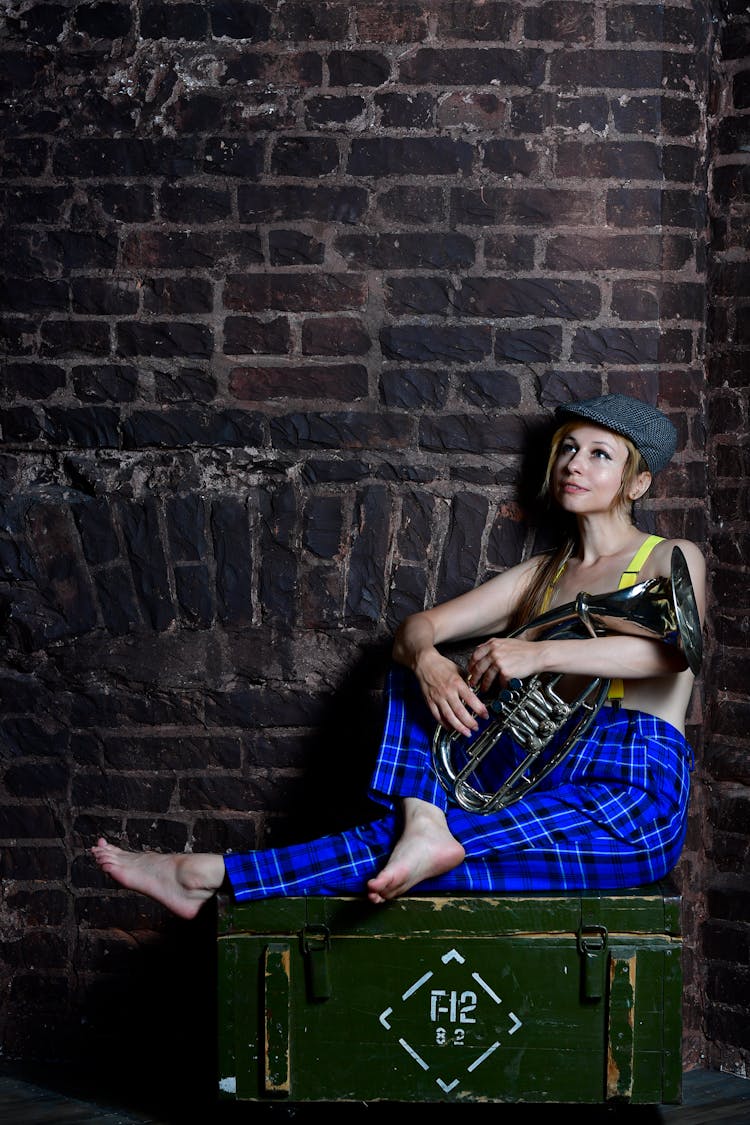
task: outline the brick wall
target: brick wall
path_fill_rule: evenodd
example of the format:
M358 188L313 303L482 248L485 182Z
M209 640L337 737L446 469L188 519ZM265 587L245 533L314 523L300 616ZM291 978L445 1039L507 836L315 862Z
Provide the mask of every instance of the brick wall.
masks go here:
M705 915L698 955L707 988L704 1015L708 1065L750 1078L750 956L750 885L748 878L750 787L750 716L747 687L750 668L748 653L748 559L750 552L748 492L750 409L748 395L750 355L750 249L748 234L750 103L750 16L745 6L722 2L717 11L717 54L709 105L711 163L708 200L711 227L707 364L708 390L708 451L711 543L713 559L713 638L705 762L708 790L705 821L707 856Z
M206 1068L211 1041L210 920L187 927L99 879L84 851L100 831L128 846L222 850L282 841L351 822L367 812L361 797L378 732L381 679L393 627L408 612L467 588L550 541L524 479L535 481L552 408L560 401L613 389L657 401L679 428L679 453L640 512L642 526L708 543L705 431L736 433L740 381L728 392L718 367L706 422L704 351L706 275L706 113L712 25L703 3L161 3L6 3L2 51L5 259L0 291L4 348L2 422L3 796L5 851L3 1048L11 1058L114 1057L141 1069L165 1065L165 1040ZM688 730L699 757L688 842L677 874L686 899L686 1064L705 1058L701 951L706 853L701 690L697 690ZM716 490L747 475L731 441L716 437ZM728 535L723 577L734 593L740 540ZM727 271L714 308L723 314L743 276ZM742 687L725 685L739 699L721 745L737 746ZM196 1034L196 994L209 1014ZM744 342L738 313L735 357Z

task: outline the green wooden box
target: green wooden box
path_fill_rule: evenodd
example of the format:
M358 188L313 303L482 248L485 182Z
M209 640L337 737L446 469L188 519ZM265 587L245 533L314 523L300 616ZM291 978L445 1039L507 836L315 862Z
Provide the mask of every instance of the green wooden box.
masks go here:
M451 897L407 896L377 908L362 899L337 897L276 898L239 906L223 895L218 902L218 985L219 1095L222 1100L261 1102L436 1102L677 1103L681 1101L682 992L680 898L670 884L660 883L621 892Z

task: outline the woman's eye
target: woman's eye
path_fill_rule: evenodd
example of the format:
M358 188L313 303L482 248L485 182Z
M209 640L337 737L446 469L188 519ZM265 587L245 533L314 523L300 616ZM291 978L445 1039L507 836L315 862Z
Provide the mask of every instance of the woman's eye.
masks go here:
M602 449L594 450L594 457L601 457L605 459L610 460L610 455L606 451Z

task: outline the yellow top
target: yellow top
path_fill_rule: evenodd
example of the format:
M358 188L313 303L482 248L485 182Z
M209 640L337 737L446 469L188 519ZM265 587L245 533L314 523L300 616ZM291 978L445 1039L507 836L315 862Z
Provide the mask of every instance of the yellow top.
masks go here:
M640 571L656 544L663 541L663 537L651 534L641 545L626 569L622 574L619 582L618 589L624 589L634 585ZM541 613L545 612L549 605L554 588L567 564L567 558L559 568L552 581L548 586L542 602ZM619 701L624 696L624 687L621 679L613 679L606 699Z

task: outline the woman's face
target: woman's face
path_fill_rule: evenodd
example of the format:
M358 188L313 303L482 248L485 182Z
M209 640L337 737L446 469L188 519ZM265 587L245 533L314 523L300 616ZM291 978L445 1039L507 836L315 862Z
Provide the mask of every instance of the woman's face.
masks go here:
M625 441L611 430L581 421L562 439L554 465L551 484L554 497L563 509L573 514L586 514L599 511L608 512L616 507L628 457L628 451Z

